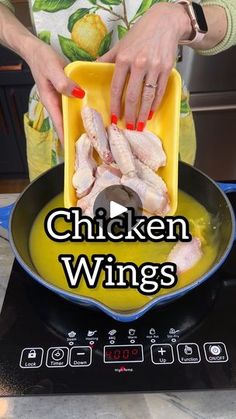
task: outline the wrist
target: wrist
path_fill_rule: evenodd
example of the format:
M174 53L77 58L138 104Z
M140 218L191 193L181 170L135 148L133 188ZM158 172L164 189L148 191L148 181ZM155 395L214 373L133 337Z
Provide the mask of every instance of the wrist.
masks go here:
M193 35L193 29L190 17L188 13L184 4L170 3L163 2L159 2L153 6L149 11L150 13L152 9L156 13L157 19L162 17L162 21L165 20L171 28L172 32L176 34L177 42L181 40L186 40L190 39Z
M18 54L30 65L31 59L34 54L34 51L39 48L39 44L43 43L37 37L30 33L29 33L22 35L22 40L20 43Z
M191 20L189 15L184 4L174 4L173 7L175 7L176 17L178 24L178 40L188 40L192 39L193 35L193 29Z

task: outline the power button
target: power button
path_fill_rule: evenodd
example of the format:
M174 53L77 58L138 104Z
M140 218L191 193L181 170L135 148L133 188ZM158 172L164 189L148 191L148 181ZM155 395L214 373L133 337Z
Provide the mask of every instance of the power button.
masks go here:
M211 354L216 356L221 354L222 352L222 348L220 346L216 345L210 345L209 348L209 352L210 350Z
M206 360L211 363L216 363L227 362L229 358L228 359L228 355L226 347L224 343L222 342L208 342L204 344L204 349Z

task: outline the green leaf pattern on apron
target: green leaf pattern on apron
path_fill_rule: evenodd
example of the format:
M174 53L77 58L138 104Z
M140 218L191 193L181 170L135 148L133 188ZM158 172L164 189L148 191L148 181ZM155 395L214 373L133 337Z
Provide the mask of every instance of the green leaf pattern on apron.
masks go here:
M120 5L122 2L122 0L100 0L101 2L101 3L112 6L113 5Z
M68 25L67 27L70 33L71 32L72 32L73 27L76 22L81 19L87 14L89 13L90 9L88 8L80 8L69 17Z
M50 41L51 33L48 31L42 31L38 33L38 35L39 39L40 39L46 43L50 45Z
M128 29L121 25L119 25L117 26L118 36L119 40L123 38L126 34L128 30Z
M84 50L78 47L75 42L70 39L64 37L60 35L58 35L59 40L61 47L62 50L65 56L71 61L81 60L82 61L93 61L93 57L88 53Z
M182 117L185 117L189 115L191 111L191 109L189 105L189 93L184 82L183 81L182 92L181 101L180 112Z
M58 164L58 162L57 155L55 150L52 150L51 159L51 161L52 167Z
M61 10L66 9L70 7L74 4L76 0L35 0L35 1L33 5L33 11L37 12L40 11L44 11L53 13Z
M153 0L143 0L140 6L132 20L133 23L137 18L138 18L142 16L153 4Z
M112 37L113 31L109 32L111 33L106 34L102 41L99 47L98 54L100 56L104 55L105 53L109 51L112 39Z
M180 111L182 116L187 115L188 115L190 111L190 107L187 99L183 99L185 100L181 100L181 104Z
M49 117L46 117L43 121L43 122L40 128L40 132L45 132L49 130L50 128L50 126Z

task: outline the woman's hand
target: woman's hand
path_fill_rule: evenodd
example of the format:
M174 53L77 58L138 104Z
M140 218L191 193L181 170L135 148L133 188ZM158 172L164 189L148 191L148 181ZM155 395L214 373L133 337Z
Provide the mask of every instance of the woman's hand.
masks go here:
M153 113L158 107L161 101L167 85L169 74L175 63L178 44L180 39L189 39L192 32L192 28L190 19L183 5L170 3L160 3L153 6L131 29L124 38L102 57L97 60L101 62L112 62L116 63L112 84L111 93L111 118L112 122L116 122L121 115L121 100L126 80L128 75L130 76L127 88L125 100L125 116L127 128L132 129L143 130L147 120L151 118ZM152 85L157 87L148 87L144 84ZM139 107L140 95L141 97L141 102Z
M51 47L38 39L34 39L33 42L34 48L31 48L31 53L26 59L29 65L40 95L40 99L47 110L52 120L60 140L63 144L63 127L61 103L61 94L78 98L83 98L85 94L84 90L82 89L71 80L65 76L64 69L67 63L64 59L57 54Z
M63 94L80 98L84 96L85 92L72 81L67 78L64 73L64 68L67 63L48 45L37 38L17 20L13 13L5 6L0 3L0 42L14 51L22 57L29 65L38 88L41 100L50 115L60 140L63 142L63 126L61 106L61 98L60 94Z

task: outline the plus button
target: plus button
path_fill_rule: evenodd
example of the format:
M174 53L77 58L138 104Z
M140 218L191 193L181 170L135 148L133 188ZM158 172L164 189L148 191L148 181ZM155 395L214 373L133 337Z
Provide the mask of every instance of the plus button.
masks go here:
M161 347L157 352L159 353L163 356L166 351L167 350L165 350Z
M165 365L172 364L174 361L174 354L172 346L169 344L153 344L151 347L151 359L154 364L159 365Z

